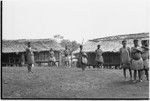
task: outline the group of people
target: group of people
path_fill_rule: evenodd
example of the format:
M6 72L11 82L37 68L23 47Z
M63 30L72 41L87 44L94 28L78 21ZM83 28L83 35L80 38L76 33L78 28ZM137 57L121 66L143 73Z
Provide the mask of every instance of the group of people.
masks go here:
M123 69L123 73L125 80L127 80L126 71L128 68L130 76L130 80L132 80L132 71L134 74L133 82L142 82L142 79L145 71L146 79L149 80L149 72L148 74L149 68L149 48L148 41L146 40L142 40L141 42L142 46L140 48L139 43L139 42L136 38L134 41L133 39L134 46L130 49L127 45L127 41L125 40L122 41L122 46L119 51L120 52L121 66ZM88 64L88 58L87 54L83 51L83 47L84 46L80 45L80 50L77 57L77 67L82 69L83 72ZM30 41L28 44L28 48L26 50L26 57L28 72L32 72L31 69L34 63L34 57L33 50L32 52ZM97 68L102 66L104 62L102 54L103 54L102 50L100 49L100 45L97 45L97 49L95 51L96 56L95 58ZM66 46L64 51L63 54L65 66L69 66L69 58L70 52L67 46ZM56 60L55 58L53 49L51 48L49 52L49 60L50 65L56 65ZM137 73L139 78L137 81Z
M70 57L69 59L70 51L66 45L65 48L65 49L62 54L63 54L64 65L67 66L69 66L69 61ZM56 59L54 54L54 50L51 48L49 52L49 66L56 66Z
M28 41L27 45L25 57L27 58L25 58L26 60L27 68L29 73L32 72L31 69L34 65L34 55L33 51L31 47L31 43L29 42ZM56 60L55 56L54 51L51 47L49 51L49 54L48 58L49 56L48 61L49 61L48 65L51 66L56 66ZM65 65L65 66L69 66L69 58L70 52L67 46L66 46L64 51L63 52L63 58Z
M32 72L31 69L34 65L34 54L32 49L31 48L31 44L29 41L27 44L28 47L26 49L26 56L25 54L26 59L25 57L26 60L28 72ZM83 49L82 51L83 47L84 46L80 45L80 51L77 58L78 59L77 63L77 67L81 67L83 71L84 71L87 65L87 55L84 51L83 53ZM98 45L97 48L96 52L95 50L96 54L96 58L97 66L101 66L103 63L102 50L100 49L100 45ZM69 54L70 56L70 51L66 45L64 52L63 50L63 56L64 64L67 68L69 65L69 60L70 62ZM49 63L48 62L49 66L53 66L56 65L56 59L54 54L54 50L51 48L49 52L49 61L48 59Z
M83 46L81 45L80 44L80 49L79 53L77 57L78 61L77 62L77 67L82 68L82 70L83 72L88 64L88 59L87 61L88 56L87 55L83 50ZM100 50L100 45L97 45L97 49L95 50L96 58L95 56L96 66L100 68L101 66L102 68L103 62L104 64L102 53L103 53L101 49Z
M121 65L123 69L123 73L125 80L127 80L126 77L127 79L126 75L126 71L128 68L130 76L130 80L132 80L132 71L134 71L134 77L133 82L142 82L142 80L144 72L145 70L146 79L149 80L148 74L149 66L149 52L148 41L146 40L142 40L141 42L142 46L140 48L139 43L139 42L136 38L135 40L133 40L134 45L135 46L131 47L131 50L128 46L127 48L127 42L128 41L124 40L122 42L123 47L121 48L120 48L121 64ZM137 71L138 73L138 78L139 78L137 81Z
M119 51L120 52L121 66L123 69L123 73L125 80L127 80L126 71L128 68L130 76L130 80L133 80L133 82L142 82L143 76L145 71L146 79L149 80L149 72L148 74L149 70L149 45L148 40L142 40L141 42L142 46L140 48L139 44L139 40L138 39L134 39L136 40L133 40L134 46L130 49L127 45L127 41L125 40L122 41L122 46ZM83 50L83 46L81 45L80 47L80 51L77 58L78 58L77 67L82 68L82 71L84 71L88 63L87 60L88 56L87 55ZM97 49L95 50L96 58L95 56L96 65L97 67L101 67L102 66L104 62L102 54L103 53L101 49L100 50L100 45L97 45ZM134 75L134 78L132 78L132 71ZM137 73L139 78L137 81Z

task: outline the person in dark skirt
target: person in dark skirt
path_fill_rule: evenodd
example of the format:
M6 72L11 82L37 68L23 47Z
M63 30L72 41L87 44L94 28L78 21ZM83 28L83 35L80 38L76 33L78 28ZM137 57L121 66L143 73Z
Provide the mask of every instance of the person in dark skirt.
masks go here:
M102 53L103 53L101 49L100 50L100 45L97 45L97 49L95 51L96 55L95 59L96 63L96 66L100 68L101 66L102 68L103 62L103 58Z
M34 55L33 51L31 47L31 43L29 41L27 45L29 46L26 48L26 61L27 65L28 73L32 72L31 68L33 67L34 63Z
M77 67L80 68L82 68L82 71L84 71L87 65L87 55L84 51L83 53L83 49L82 51L83 47L84 46L80 45L80 51L78 55Z

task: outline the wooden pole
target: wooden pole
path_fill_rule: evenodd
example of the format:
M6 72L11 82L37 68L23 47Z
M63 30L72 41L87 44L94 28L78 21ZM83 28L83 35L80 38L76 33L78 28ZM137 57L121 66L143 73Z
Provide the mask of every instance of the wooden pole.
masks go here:
M61 51L59 51L59 62L58 66L61 66L62 65L61 60L62 60Z

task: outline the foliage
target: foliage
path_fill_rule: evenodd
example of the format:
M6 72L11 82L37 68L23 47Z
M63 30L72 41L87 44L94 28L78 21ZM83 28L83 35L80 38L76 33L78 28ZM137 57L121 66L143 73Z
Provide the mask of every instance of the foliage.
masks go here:
M58 34L53 36L55 37L53 38L59 39L63 39L64 37Z
M67 46L70 50L72 52L78 49L78 48L80 44L75 41L71 41L66 39L63 39L60 43L62 47L63 47Z
M56 34L55 36L54 34L54 39L58 41L60 41L60 45L65 48L66 45L70 51L71 52L72 52L78 49L78 48L80 44L75 41L71 41L68 39L64 39L64 36L60 35L61 34Z

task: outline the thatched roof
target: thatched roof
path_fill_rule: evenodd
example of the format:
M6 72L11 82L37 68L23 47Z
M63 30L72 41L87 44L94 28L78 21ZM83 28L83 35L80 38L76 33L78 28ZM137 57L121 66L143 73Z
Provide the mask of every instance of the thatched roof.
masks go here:
M94 52L97 48L98 43L100 46L101 44L101 47L102 51L106 52L110 51L108 52L115 52L119 51L119 50L122 46L122 40L125 39L127 40L127 46L131 48L131 47L135 46L133 44L133 39L136 39L134 38L141 40L148 39L149 41L149 33L143 33L141 34L134 34L130 35L132 34L126 35L114 36L101 38L90 40L86 42L83 46L83 51L88 52ZM79 51L79 49L76 49L78 50L73 53L78 53ZM141 42L139 42L140 47L141 46Z
M98 42L101 41L109 41L107 40L111 41L116 40L131 39L138 39L147 38L148 40L149 36L149 33L137 33L135 34L130 34L120 35L105 37L100 38L89 40L90 41Z
M62 50L65 49L61 47L60 44L59 45L56 41L49 39L38 39L40 40L36 39L35 40L33 39L31 40L2 40L2 52L5 53L20 52L24 52L27 47L27 42L31 42L31 46L34 52L35 51L47 51L51 48L56 51Z

